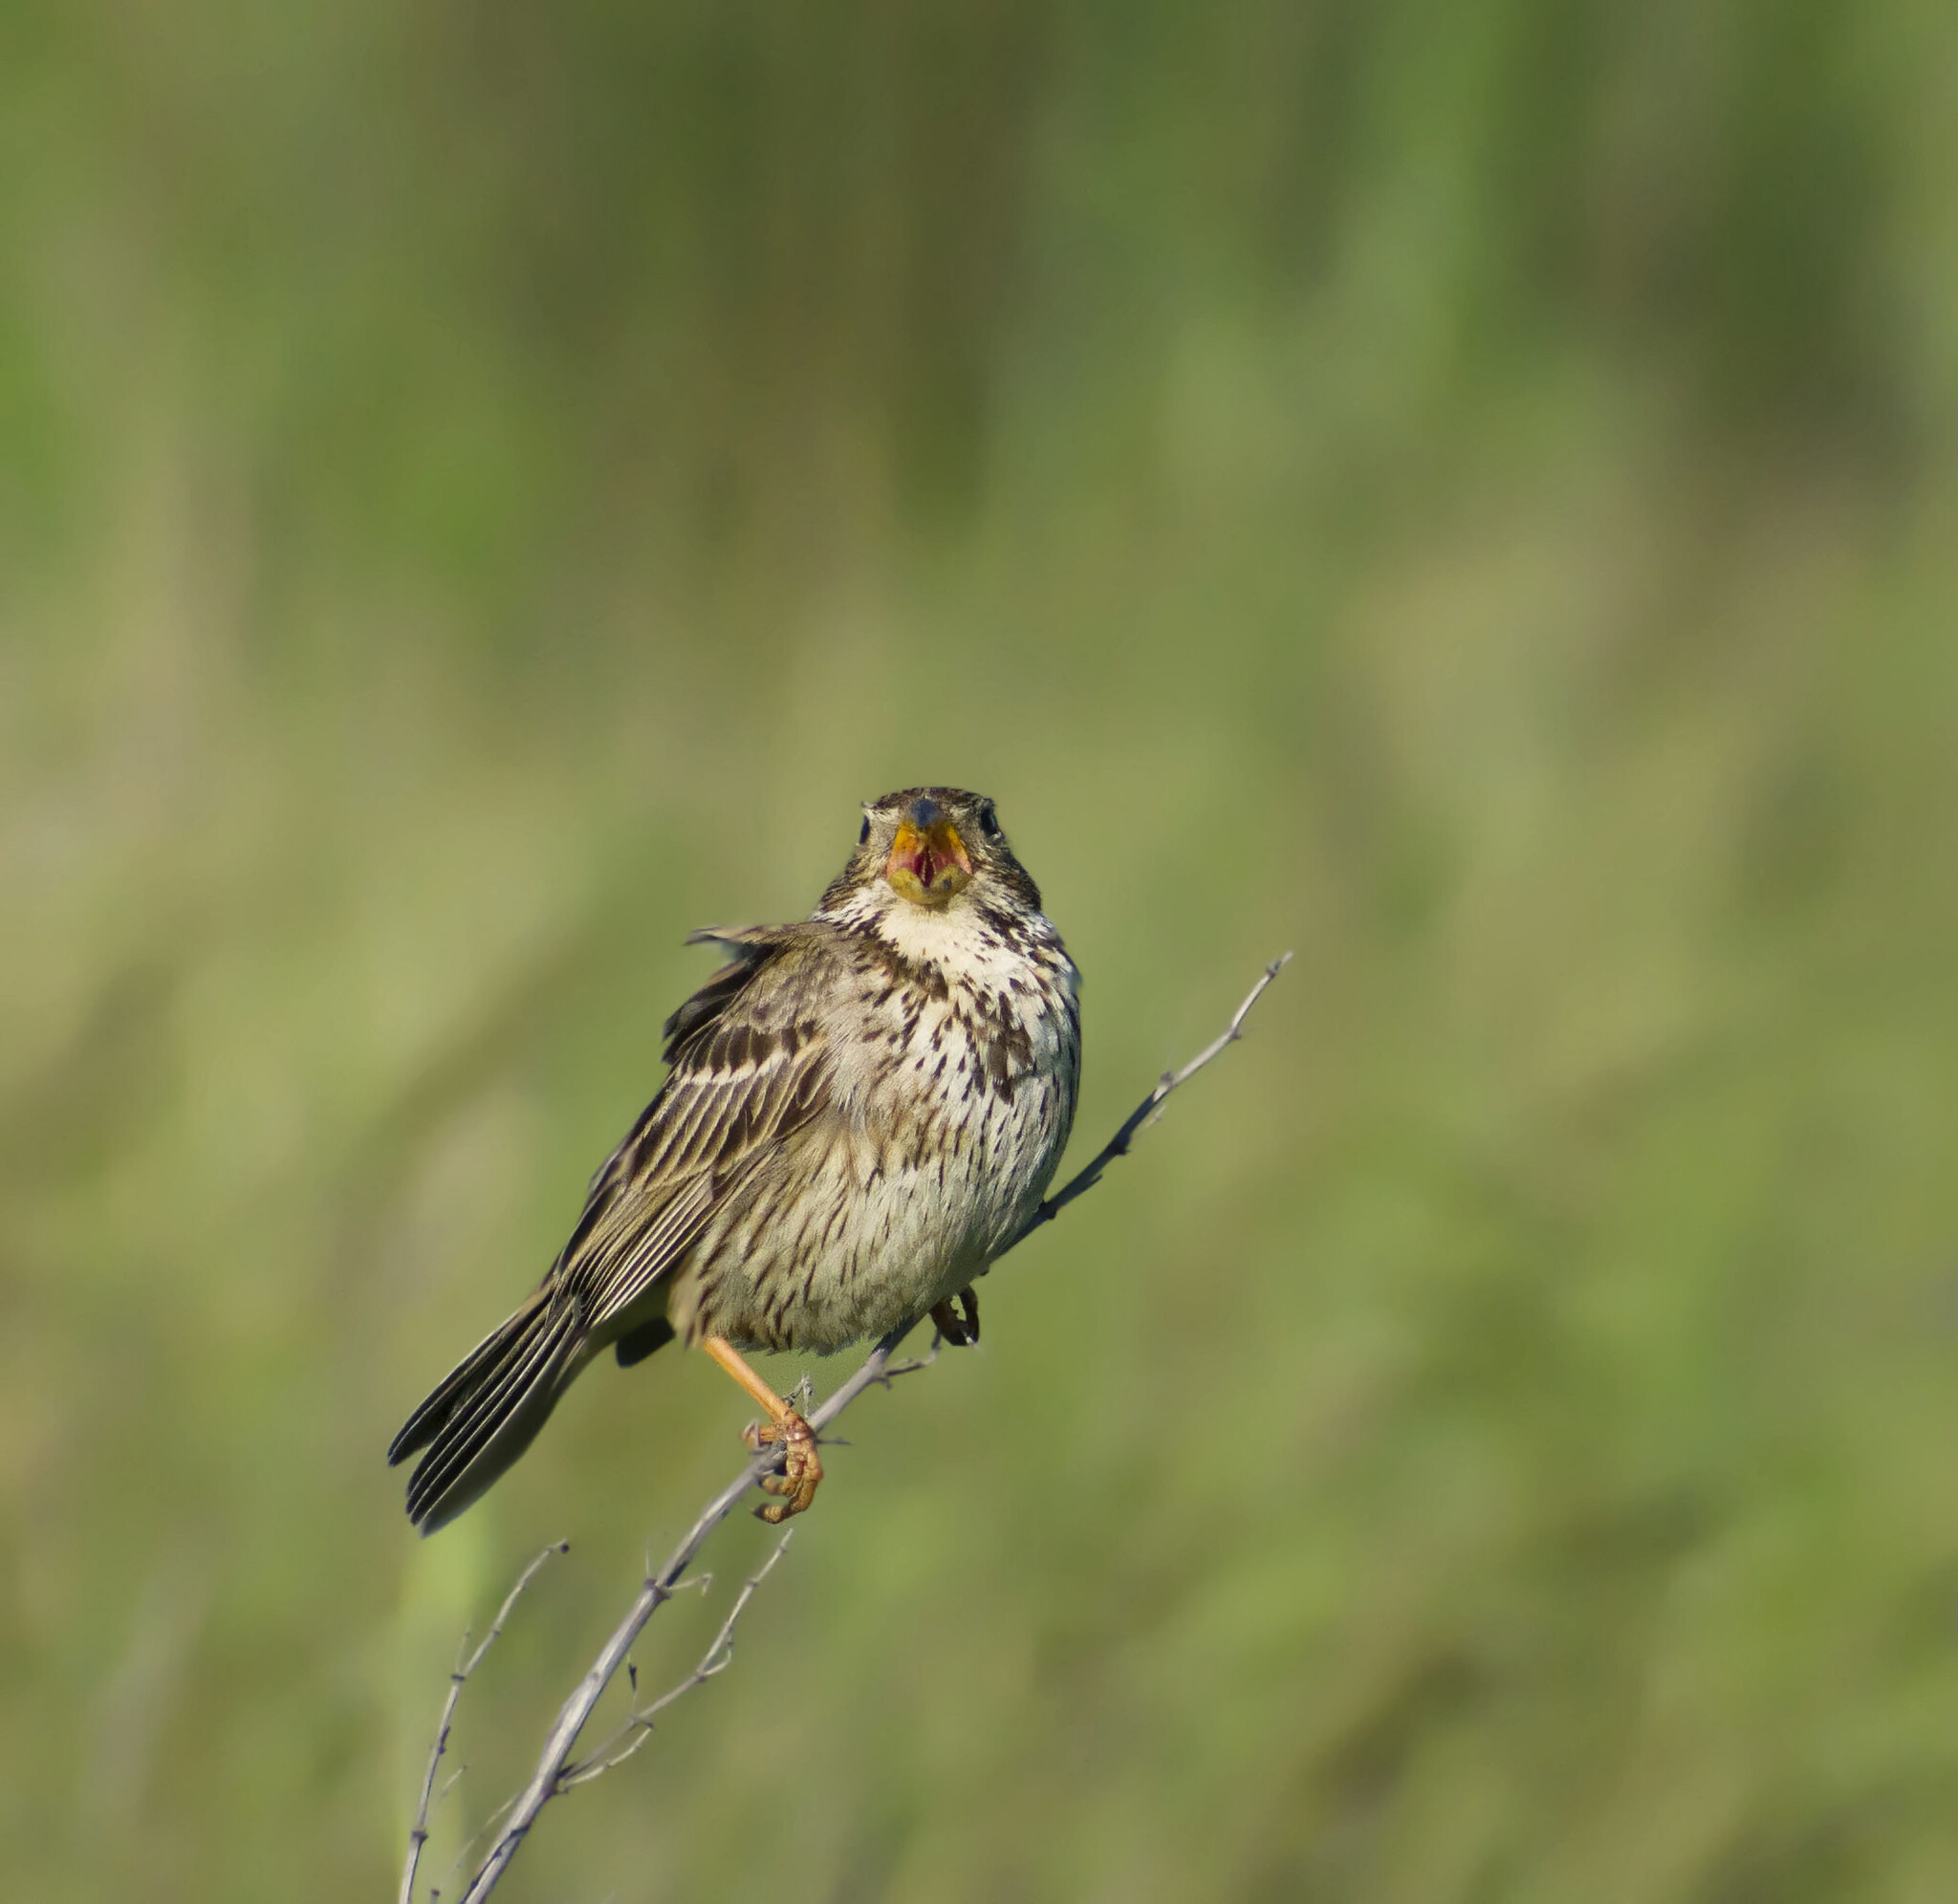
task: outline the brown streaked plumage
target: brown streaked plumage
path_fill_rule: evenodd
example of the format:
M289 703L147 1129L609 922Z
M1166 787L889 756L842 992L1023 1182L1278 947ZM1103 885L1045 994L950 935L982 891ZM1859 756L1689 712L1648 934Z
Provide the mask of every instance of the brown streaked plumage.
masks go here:
M856 852L805 921L694 934L733 955L665 1024L666 1082L591 1184L578 1224L535 1293L460 1363L411 1417L388 1450L391 1463L421 1454L406 1492L409 1516L429 1532L465 1509L527 1449L567 1385L607 1347L628 1367L677 1336L710 1352L770 1415L751 1439L788 1443L772 1520L806 1508L822 1473L808 1426L741 1358L741 1349L834 1351L930 1311L949 1341L978 1340L974 1282L1035 1209L1068 1139L1079 1076L1078 975L985 797L946 788L910 789L867 804Z

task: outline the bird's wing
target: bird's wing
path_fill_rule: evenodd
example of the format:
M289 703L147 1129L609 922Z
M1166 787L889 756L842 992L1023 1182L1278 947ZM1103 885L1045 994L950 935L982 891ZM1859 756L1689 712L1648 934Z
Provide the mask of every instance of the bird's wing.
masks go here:
M555 1295L577 1298L594 1329L626 1310L692 1244L719 1201L820 1110L830 1095L831 1051L814 1001L824 963L794 929L758 928L693 937L730 945L737 956L667 1020L665 1053L674 1070L636 1125L591 1182L583 1214L550 1278Z

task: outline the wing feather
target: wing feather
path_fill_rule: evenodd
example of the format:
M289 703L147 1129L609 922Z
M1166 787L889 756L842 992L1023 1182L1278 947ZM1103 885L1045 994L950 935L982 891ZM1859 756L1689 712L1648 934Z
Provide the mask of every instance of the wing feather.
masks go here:
M668 1019L666 1054L674 1070L632 1131L592 1180L583 1214L550 1280L558 1297L577 1296L595 1332L622 1314L686 1252L721 1202L829 1102L832 1058L813 996L826 970L820 951L794 928L694 935L729 945L737 956Z

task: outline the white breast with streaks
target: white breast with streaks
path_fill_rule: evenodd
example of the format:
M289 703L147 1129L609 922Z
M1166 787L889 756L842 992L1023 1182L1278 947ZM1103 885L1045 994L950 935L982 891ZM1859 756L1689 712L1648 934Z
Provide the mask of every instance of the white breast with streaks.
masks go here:
M779 1160L710 1224L673 1292L672 1320L689 1333L711 1329L748 1347L797 1347L826 1352L884 1332L966 1286L1017 1232L1049 1183L1072 1124L1079 1071L1077 973L1045 919L1025 946L1008 943L977 919L910 910L881 921L881 937L924 981L896 979L881 948L867 947L839 985L827 1027L836 1062L833 1110L796 1134Z

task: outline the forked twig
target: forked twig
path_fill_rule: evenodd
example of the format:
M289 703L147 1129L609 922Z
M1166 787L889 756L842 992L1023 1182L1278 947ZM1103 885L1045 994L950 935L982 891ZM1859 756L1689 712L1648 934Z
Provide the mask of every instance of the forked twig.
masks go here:
M644 1741L653 1714L725 1667L732 1627L758 1585L780 1557L785 1540L744 1588L708 1652L692 1675L653 1705L630 1717L623 1727L581 1763L572 1758L577 1738L650 1617L672 1593L708 1538L759 1479L779 1467L786 1457L782 1445L767 1445L707 1505L662 1567L644 1580L641 1591L564 1705L548 1735L530 1782L506 1808L507 1820L464 1893L461 1904L481 1904L494 1888L546 1805L555 1796L619 1763ZM1178 1071L1166 1072L1088 1165L1041 1205L1006 1249L1022 1242L1098 1182L1109 1163L1127 1153L1135 1136L1152 1121L1168 1096L1240 1037L1246 1016L1293 955L1289 951L1267 967L1219 1036ZM818 1435L868 1389L928 1366L939 1352L936 1340L927 1354L893 1364L892 1354L917 1325L913 1320L885 1335L852 1375L806 1418ZM401 1900L408 1904L421 1838L425 1838L427 1795L425 1789ZM462 1680L453 1680L429 1777L431 1783ZM538 1563L533 1563L504 1608L506 1612Z
M452 1671L434 1742L426 1767L408 1847L399 1896L401 1904L411 1904L421 1853L428 1838L428 1819L435 1780L451 1733L454 1712L465 1683L492 1647L516 1603L534 1576L552 1557L568 1551L568 1542L546 1547L531 1561L508 1594L481 1643L466 1655L459 1653L457 1667Z
M477 1904L490 1893L546 1804L566 1787L564 1777L577 1737L652 1613L677 1590L679 1582L711 1534L763 1475L772 1471L784 1457L779 1445L764 1448L707 1505L662 1567L645 1580L637 1597L566 1702L546 1740L533 1775L510 1808L507 1823L464 1893L462 1904ZM906 1368L888 1366L890 1354L916 1324L908 1324L885 1336L852 1376L807 1419L818 1434L871 1386L886 1385Z
M737 1622L763 1581L780 1560L795 1529L786 1529L761 1567L745 1582L709 1646L690 1674L660 1698L629 1714L625 1721L586 1760L564 1767L557 1784L560 1790L594 1780L634 1755L651 1735L655 1717L695 1687L725 1670L732 1659L732 1635Z

